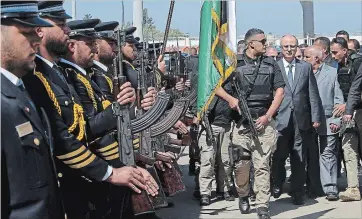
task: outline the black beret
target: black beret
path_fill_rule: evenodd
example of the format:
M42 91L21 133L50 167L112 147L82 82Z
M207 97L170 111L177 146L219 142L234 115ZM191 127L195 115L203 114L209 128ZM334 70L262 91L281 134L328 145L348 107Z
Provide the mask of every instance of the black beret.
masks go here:
M59 19L71 19L72 17L66 13L64 8L63 5L63 1L39 1L39 5L38 3L39 8L39 12L40 16L45 17L49 17Z

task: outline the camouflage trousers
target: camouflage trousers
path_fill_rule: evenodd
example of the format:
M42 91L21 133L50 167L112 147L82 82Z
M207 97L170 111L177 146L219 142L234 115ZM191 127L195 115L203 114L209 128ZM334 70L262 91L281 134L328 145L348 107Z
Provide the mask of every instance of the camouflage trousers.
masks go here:
M271 172L270 163L271 153L275 150L277 138L277 132L275 129L275 122L272 120L264 129L260 131L258 136L259 142L253 139L250 132L245 133L245 126L236 127L233 131L232 136L233 147L239 147L250 151L251 155L251 160L241 160L235 163L235 179L236 187L239 197L245 197L249 195L250 189L250 184L249 186L251 161L252 160L254 168L254 182L253 189L256 196L256 207L268 207L271 194L270 193L270 170Z
M225 129L218 126L212 125L213 134L214 138L214 144L210 144L210 143L206 138L206 133L204 130L201 134L199 138L200 156L200 172L196 177L199 183L200 193L202 195L208 195L210 196L212 191L213 191L224 192L225 190L224 180L225 176L224 168L221 161L220 156L220 146L224 144L224 137Z

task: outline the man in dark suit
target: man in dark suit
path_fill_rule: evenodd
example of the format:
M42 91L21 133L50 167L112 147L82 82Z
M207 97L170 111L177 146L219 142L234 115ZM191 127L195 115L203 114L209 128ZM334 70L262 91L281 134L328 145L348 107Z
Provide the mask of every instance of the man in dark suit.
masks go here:
M2 1L1 6L1 80L1 174L2 179L1 184L2 193L1 197L1 218L33 218L56 219L65 218L62 210L55 172L51 158L50 145L50 133L48 128L43 125L46 115L40 116L23 83L22 77L35 69L35 53L38 49L40 40L35 31L37 27L51 27L52 25L38 16L38 7L36 1Z
M312 127L317 128L320 124L322 118L320 114L321 101L319 95L317 83L310 64L296 59L295 56L298 44L297 39L291 35L285 35L281 40L283 58L277 62L281 69L283 77L286 83L284 99L279 109L276 119L276 128L279 133L276 150L273 157L272 170L274 187L273 188L273 194L275 198L279 198L282 192L282 187L285 180L285 161L290 153L292 174L291 185L291 192L294 204L298 205L303 204L303 195L304 193L303 186L306 180L305 163L306 158L305 153L308 146L314 145L310 138L313 132Z

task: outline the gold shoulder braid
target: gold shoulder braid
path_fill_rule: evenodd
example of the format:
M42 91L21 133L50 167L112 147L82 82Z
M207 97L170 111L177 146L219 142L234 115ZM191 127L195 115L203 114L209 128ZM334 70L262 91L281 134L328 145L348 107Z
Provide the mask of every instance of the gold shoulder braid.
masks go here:
M123 60L124 63L128 64L133 68L131 69L136 70L136 68L129 62L125 60Z
M48 95L53 102L54 105L56 109L60 116L62 115L60 107L55 95L50 86L46 78L43 76L41 72L35 72L34 74L38 77L43 84L48 94Z
M72 125L67 129L70 133L74 131L78 125L79 128L79 132L77 138L80 142L83 138L85 133L85 122L84 118L83 113L84 112L82 106L74 102L74 99L73 102L73 116L74 120ZM34 74L38 77L43 84L51 100L52 100L55 107L60 116L62 115L60 106L53 91L52 90L50 85L46 78L45 78L41 72L35 72Z
M86 88L88 95L91 99L93 103L93 105L96 110L98 109L97 107L97 103L94 96L93 90L91 86L91 85L88 80L79 73L77 73L77 79L78 79L83 83Z
M110 78L104 74L103 75L105 78L110 88L111 93L113 93L113 83L111 79L112 78Z

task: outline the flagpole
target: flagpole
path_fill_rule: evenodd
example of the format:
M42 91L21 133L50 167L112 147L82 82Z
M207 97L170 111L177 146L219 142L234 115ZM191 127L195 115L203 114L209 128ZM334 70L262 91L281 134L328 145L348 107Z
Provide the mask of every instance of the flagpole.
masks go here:
M72 20L76 20L76 0L72 0Z

